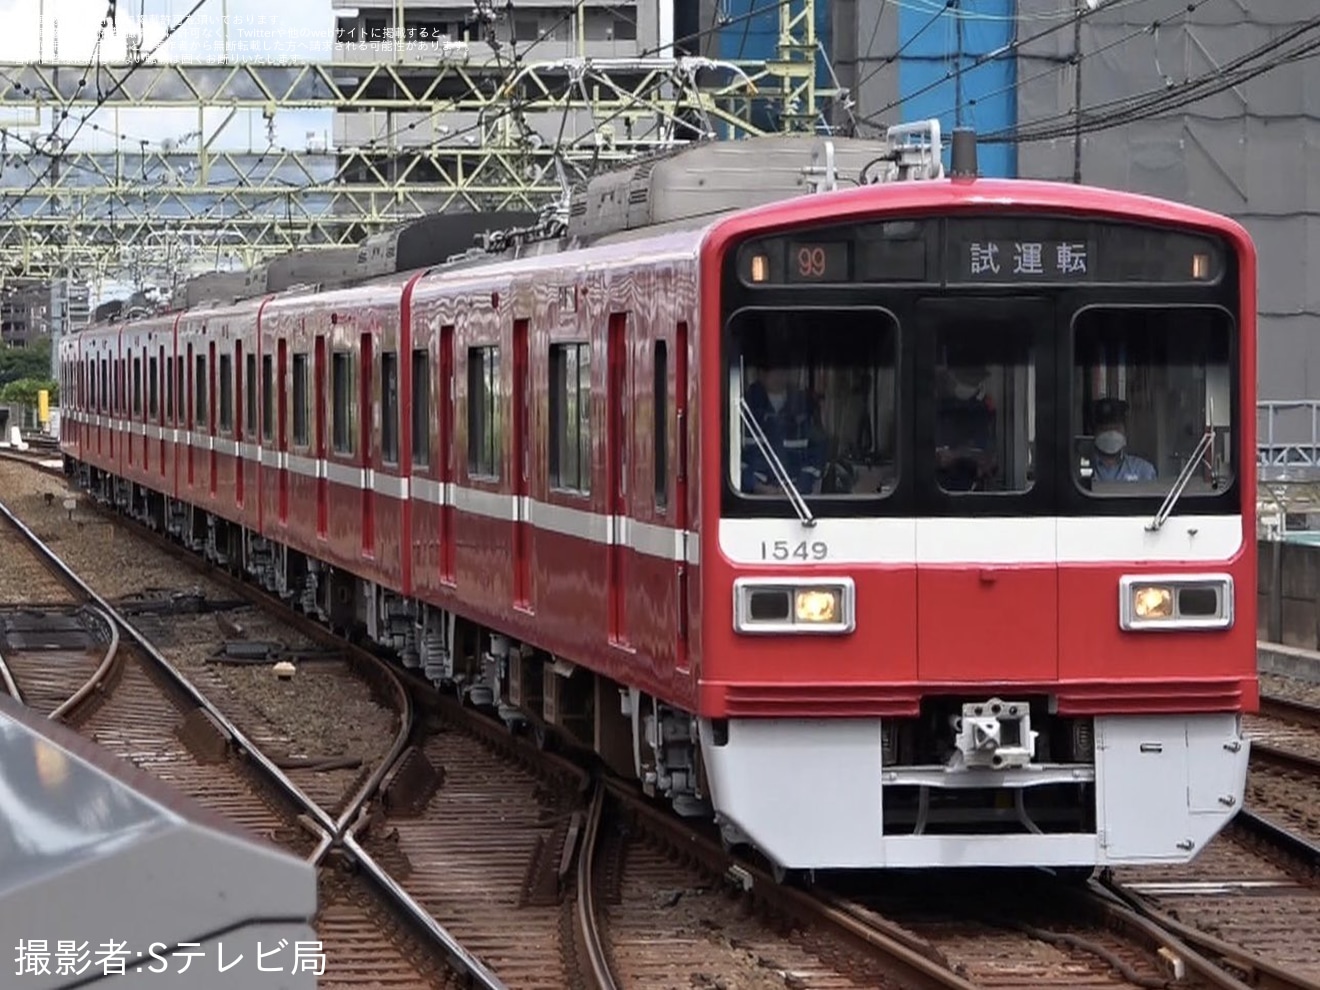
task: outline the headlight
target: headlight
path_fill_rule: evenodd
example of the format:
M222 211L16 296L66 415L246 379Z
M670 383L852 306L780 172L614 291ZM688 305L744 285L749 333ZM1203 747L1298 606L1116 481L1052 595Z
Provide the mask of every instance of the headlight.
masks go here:
M817 589L797 589L795 599L795 609L796 621L804 623L835 623L840 610L840 594L838 589L821 590Z
M827 578L798 582L776 578L741 578L734 581L734 627L737 632L757 634L774 633L849 633L855 628L854 587L851 578Z
M1148 585L1135 587L1132 595L1134 617L1140 620L1168 618L1173 616L1173 599L1172 590L1168 588Z
M1227 629L1234 624L1234 587L1231 574L1187 574L1183 575L1128 575L1120 578L1120 627L1127 631L1162 630Z

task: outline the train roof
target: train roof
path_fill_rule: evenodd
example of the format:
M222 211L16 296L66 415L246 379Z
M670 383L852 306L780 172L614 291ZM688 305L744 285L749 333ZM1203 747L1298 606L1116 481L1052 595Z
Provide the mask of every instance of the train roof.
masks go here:
M590 177L567 190L558 208L539 215L523 211L455 212L426 216L367 238L355 246L291 251L247 272L204 273L179 285L169 298L172 311L227 307L240 301L297 291L325 292L429 268L456 270L580 248L611 239L628 240L676 228L699 229L718 216L813 191L843 176L846 182L862 182L867 169L878 166L899 177L929 177L939 173L937 123L923 147L907 139L921 128L895 128L883 139L829 138L778 136L691 145ZM146 302L136 297L129 301L112 301L97 308L94 323L143 318Z
M381 291L390 293L422 272L424 285L443 284L479 269L496 278L519 271L549 256L570 253L568 264L594 265L613 257L591 249L645 240L647 252L671 253L693 250L706 235L721 240L740 231L767 230L777 225L809 223L824 205L814 193L831 192L826 212L838 220L872 210L977 209L1089 210L1113 216L1130 216L1218 232L1251 249L1247 232L1228 218L1186 205L1132 193L1044 181L946 178L939 159L940 133L937 121L891 127L881 139L783 135L690 145L587 178L568 189L558 206L539 215L516 211L434 214L369 237L358 246L294 251L249 272L206 274L183 284L173 297L175 311L250 310L244 303L267 299L279 309L311 293L333 305L342 299L359 303Z

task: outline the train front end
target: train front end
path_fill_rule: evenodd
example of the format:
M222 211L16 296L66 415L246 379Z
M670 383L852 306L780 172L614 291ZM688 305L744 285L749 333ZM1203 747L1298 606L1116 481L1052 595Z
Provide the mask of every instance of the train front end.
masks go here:
M1249 754L1240 717L1257 706L1254 441L1255 251L1240 226L1207 213L1149 198L1050 183L953 181L903 183L807 197L731 218L712 231L703 263L701 753L708 788L727 839L752 844L783 868L1072 867L1185 861L1195 856L1241 807Z

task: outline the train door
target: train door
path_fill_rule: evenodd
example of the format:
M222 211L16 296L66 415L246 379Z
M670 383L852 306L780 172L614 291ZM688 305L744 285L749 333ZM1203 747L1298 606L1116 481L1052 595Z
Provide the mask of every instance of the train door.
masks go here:
M631 396L628 374L628 313L612 313L609 318L607 343L606 452L607 475L606 508L609 535L607 569L610 642L625 647L629 644L627 625L628 576L626 535L628 531L631 436L629 432Z
M233 446L234 495L237 508L242 509L244 504L244 467L243 448L246 437L247 403L244 389L254 389L255 385L245 373L243 345L241 340L235 340L234 347L233 369L234 382L231 402Z
M276 386L273 391L278 397L276 401L277 409L276 428L277 432L276 447L278 454L273 460L277 469L278 500L277 511L280 524L287 525L289 501L289 482L287 462L288 442L289 387L288 340L282 335L277 342Z
M358 387L358 429L359 435L358 454L363 470L363 483L360 490L361 552L365 557L373 556L375 548L374 531L375 511L375 495L372 485L366 483L372 464L373 382L373 335L369 333L360 334L360 371ZM382 394L382 417L388 415Z
M513 442L512 487L515 501L513 541L514 565L513 599L514 607L529 612L533 609L531 591L531 544L530 533L531 521L528 517L530 498L530 387L528 319L515 319L513 329Z
M208 359L203 377L207 384L207 394L203 401L206 410L209 454L208 487L209 496L213 501L217 495L218 454L215 443L217 433L218 407L217 397L219 390L217 386L217 345L213 339L208 346Z
M454 534L454 508L452 502L452 491L456 472L453 453L455 386L455 326L447 325L441 328L438 384L439 390L437 435L438 443L437 460L442 491L439 536L441 560L440 579L443 584L454 586L456 561ZM431 425L428 416L427 427Z
M186 432L184 438L187 451L187 484L190 490L195 485L195 462L197 446L193 434L195 426L195 418L200 412L196 409L194 377L196 373L193 344L189 342L186 349L186 377L187 385L185 389L187 417L185 423Z
M153 409L153 420L156 424L159 434L159 468L162 478L166 477L167 454L165 431L167 412L165 405L161 403L158 409ZM158 358L152 384L153 394L166 392L169 388L168 379L169 371L165 348L162 344L158 349Z
M1058 672L1058 575L1053 473L1054 332L1053 304L1040 298L942 298L921 301L916 308L917 380L933 380L936 387L916 393L917 557L918 677L924 681L966 680L975 669L994 670L998 681L1053 680Z
M675 482L673 512L675 529L685 537L680 544L686 549L688 522L688 423L687 410L688 388L688 326L686 322L679 322L676 329L673 359L675 371L674 395L675 399ZM689 611L688 590L689 586L688 563L685 556L677 562L676 578L677 640L675 659L677 669L686 672L689 668L689 634L688 621ZM664 387L657 374L657 388Z
M318 334L315 338L313 384L315 418L314 457L318 463L316 475L317 533L320 538L326 538L328 531L328 480L320 464L326 457L325 437L326 369L326 343L324 335Z

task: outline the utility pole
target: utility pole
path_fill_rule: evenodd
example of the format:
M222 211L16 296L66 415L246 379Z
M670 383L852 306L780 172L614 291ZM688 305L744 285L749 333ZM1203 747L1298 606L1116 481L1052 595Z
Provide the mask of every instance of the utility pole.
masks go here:
M952 0L951 7L955 21L956 39L955 90L955 127L962 127L963 121L962 59L964 46L963 29L963 20L961 16L960 7L961 0Z
M1073 182L1081 185L1082 177L1081 138L1082 61L1081 50L1081 23L1083 15L1083 10L1080 5L1074 15L1074 117Z
M59 353L60 341L64 332L68 300L68 283L66 273L60 273L58 277L51 282L50 289L49 315L50 313L49 336L51 345L50 362L50 378L57 381L59 374Z

